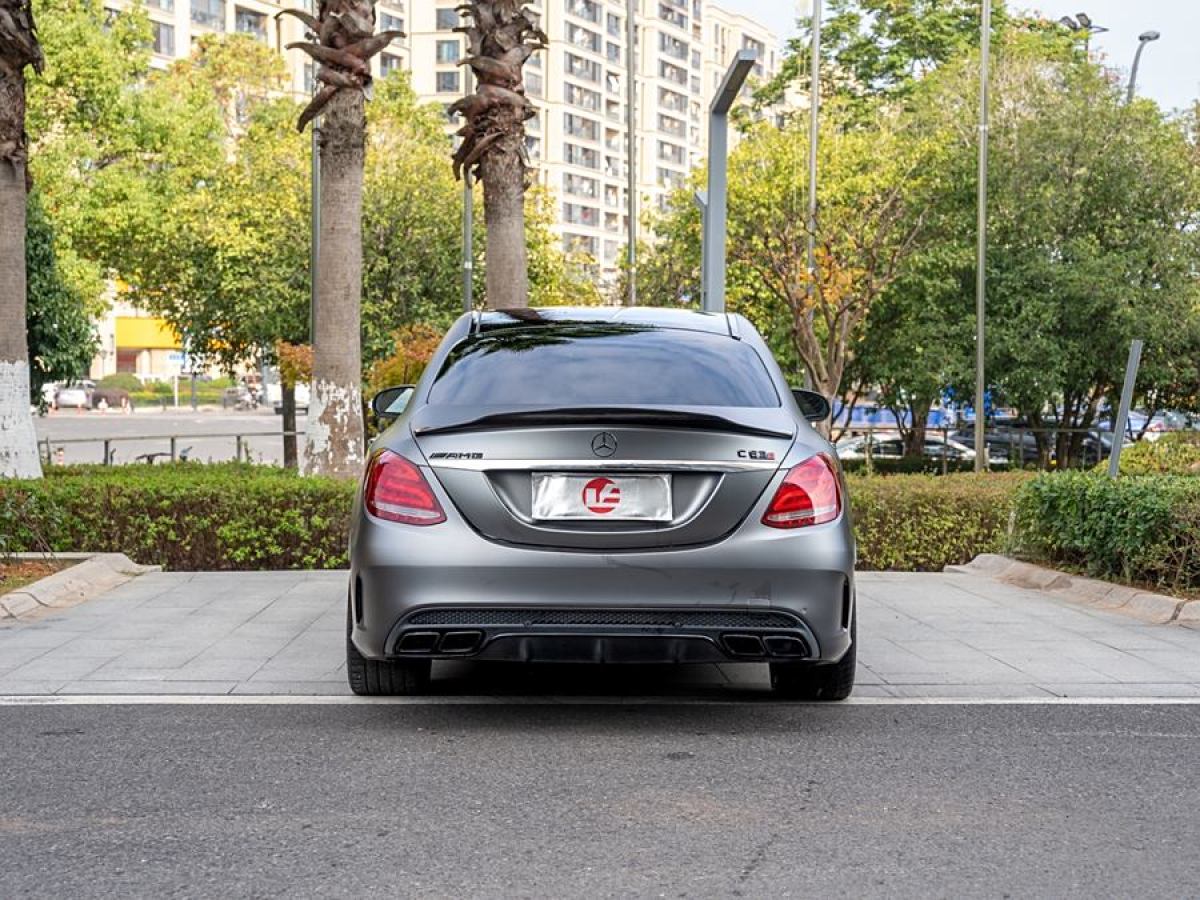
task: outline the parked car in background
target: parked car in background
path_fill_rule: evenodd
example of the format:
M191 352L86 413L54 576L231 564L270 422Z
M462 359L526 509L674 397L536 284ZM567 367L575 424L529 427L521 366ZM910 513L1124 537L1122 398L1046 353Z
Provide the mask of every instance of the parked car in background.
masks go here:
M984 438L990 464L1010 464L1015 461L1020 465L1036 465L1040 458L1036 436L1031 432L1017 425L997 425L987 428ZM974 448L975 434L973 428L964 428L950 434L951 439L968 447Z
M267 402L274 407L275 414L282 415L283 411L282 402L282 385L276 381L266 384ZM295 395L297 414L307 413L310 400L310 386L305 383L297 383L295 389Z
M55 395L54 404L57 408L88 409L92 407L92 394L95 388L94 382L87 380L82 380L59 388Z
M838 457L843 460L866 460L869 448L871 458L876 460L901 459L904 455L904 441L899 432L876 432L869 435L850 436L839 441L836 446ZM926 459L956 461L974 461L976 453L968 445L935 433L926 433L922 456Z

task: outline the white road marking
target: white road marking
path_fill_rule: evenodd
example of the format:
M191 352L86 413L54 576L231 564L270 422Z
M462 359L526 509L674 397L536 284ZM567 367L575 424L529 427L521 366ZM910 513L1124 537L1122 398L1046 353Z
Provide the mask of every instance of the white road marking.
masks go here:
M568 696L444 696L371 698L343 695L140 695L105 694L101 695L22 695L0 696L0 707L162 705L200 706L375 705L449 706L470 705L505 706L598 706L619 705L642 706L814 706L834 709L843 706L1200 706L1200 697L1096 697L916 698L860 697L834 704L774 700L765 695L734 699L660 696L634 697Z

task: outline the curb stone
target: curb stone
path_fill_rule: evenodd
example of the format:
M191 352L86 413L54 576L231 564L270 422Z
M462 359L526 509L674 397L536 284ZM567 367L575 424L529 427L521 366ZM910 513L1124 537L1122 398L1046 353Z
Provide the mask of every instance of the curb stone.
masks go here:
M1126 586L1067 574L995 554L982 554L967 564L944 567L946 573L985 576L1014 586L1046 592L1072 602L1118 612L1151 624L1175 623L1200 628L1200 601L1191 601Z
M135 563L122 553L61 553L48 555L54 560L77 561L71 566L12 592L0 596L0 620L23 618L44 609L63 609L81 604L144 574L161 571L161 566L144 566ZM20 553L12 557L19 560L44 560L48 554Z

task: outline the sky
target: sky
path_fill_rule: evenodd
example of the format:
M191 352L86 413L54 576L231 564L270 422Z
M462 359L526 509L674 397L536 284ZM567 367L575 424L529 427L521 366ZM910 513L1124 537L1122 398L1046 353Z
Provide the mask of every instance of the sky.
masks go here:
M1111 31L1093 38L1093 46L1106 64L1120 69L1127 78L1138 43L1138 34L1148 30L1160 31L1161 39L1146 48L1139 69L1137 89L1139 95L1152 98L1166 109L1186 108L1200 95L1200 54L1197 50L1196 36L1200 33L1200 0L1014 0L1010 6L1015 9L1036 10L1052 20L1082 11L1090 15L1095 25L1109 27ZM794 32L796 0L721 0L720 5L750 16L786 36Z

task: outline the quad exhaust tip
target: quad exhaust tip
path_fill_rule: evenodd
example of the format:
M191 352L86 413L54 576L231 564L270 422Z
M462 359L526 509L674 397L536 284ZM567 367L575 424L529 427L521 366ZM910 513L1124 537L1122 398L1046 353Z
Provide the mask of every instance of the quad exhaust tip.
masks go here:
M793 635L767 635L763 636L751 634L725 634L722 638L723 645L730 655L736 657L761 657L768 656L777 657L804 658L810 655L808 646L804 640Z
M425 631L414 631L402 635L396 646L396 652L406 654L431 654L437 652L448 654L469 654L478 650L484 639L483 631L453 631L447 632Z

